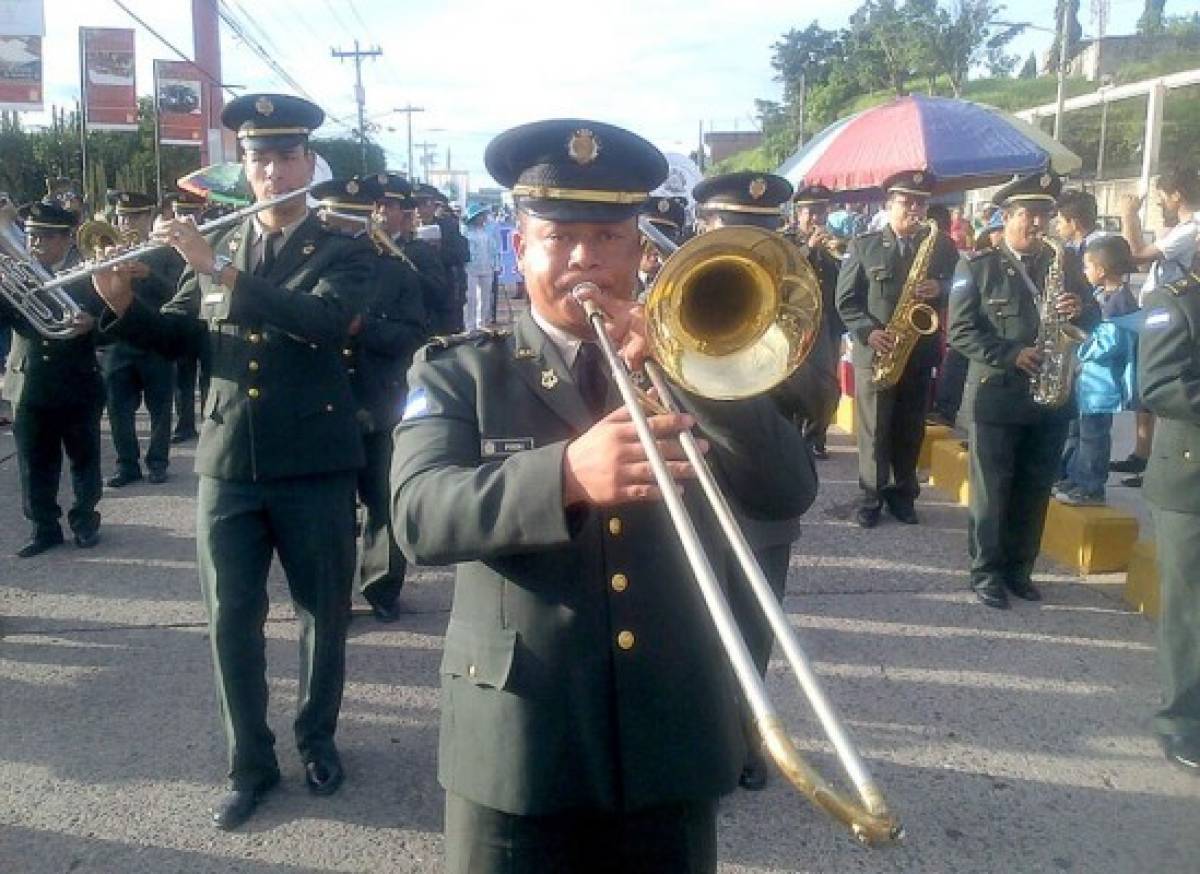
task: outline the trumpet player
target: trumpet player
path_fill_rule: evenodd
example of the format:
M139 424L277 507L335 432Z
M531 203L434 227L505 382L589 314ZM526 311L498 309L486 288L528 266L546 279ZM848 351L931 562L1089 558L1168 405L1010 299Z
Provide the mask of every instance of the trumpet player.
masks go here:
M928 204L935 180L928 172L914 171L898 174L884 183L886 224L881 230L858 235L851 241L840 270L836 294L837 309L852 340L852 358L855 374L855 416L862 495L855 519L862 528L874 528L880 521L884 505L893 517L906 525L919 522L914 503L919 493L917 464L924 433L931 374L938 353L934 334L919 337L893 386L879 387L872 378L875 358L891 354L901 338L896 333L908 327L893 325L892 318L907 285L918 302L938 310L955 269L957 254L951 241L942 234L936 241L923 276L910 276L917 254L929 232L926 222Z
M1081 327L1090 328L1099 320L1098 310L1088 295L1077 257L1065 249L1060 263L1044 241L1062 185L1059 176L1048 172L1017 177L994 194L993 201L1003 212L1003 239L998 247L978 252L961 261L955 274L949 308L949 343L969 360L963 405L970 424L969 455L969 522L970 586L981 603L997 609L1009 608L1009 594L1034 602L1041 597L1030 576L1040 547L1046 510L1075 405L1072 400L1056 408L1034 403L1030 382L1044 362L1036 345L1045 294L1055 294L1051 310ZM1062 279L1059 291L1047 279L1054 274Z
M32 526L31 539L16 552L19 558L33 557L64 543L57 498L64 452L69 461L74 500L66 516L77 547L90 548L98 544L100 516L96 510L102 491L100 463L100 422L103 406L103 386L96 357L93 311L96 299L85 281L68 286L67 292L82 308L78 335L66 340L45 340L19 314L0 303L0 324L13 328L13 343L8 357L4 396L11 403L24 514ZM81 257L72 240L77 216L57 203L39 202L22 210L30 253L48 271L59 272L79 264Z
M214 826L228 830L243 823L280 779L273 734L268 725L264 623L268 608L267 577L274 555L280 559L300 626L299 700L293 729L309 791L323 797L337 791L345 776L334 740L345 674L345 642L355 561L354 507L356 471L365 462L355 406L341 351L348 329L373 287L374 257L366 243L324 230L300 193L310 184L316 160L307 136L323 122L324 111L307 100L287 95L246 93L224 106L221 122L238 136L246 179L257 200L273 203L209 239L188 219L160 223L153 238L174 247L187 263L177 294L158 312L134 299L128 271L118 266L96 273L92 281L110 309L102 318L105 332L174 356L206 346L204 364L211 376L198 447L197 555L206 606L219 704L228 747L228 790L210 810Z
M646 327L633 295L642 247L635 214L668 173L665 156L638 135L600 122L568 119L532 123L503 133L489 145L484 158L492 177L513 190L518 222L514 245L532 304L511 332L478 331L434 342L416 355L403 420L394 431L392 506L396 529L409 558L432 564L457 563L455 596L441 664L442 722L438 777L446 790L446 871L453 873L576 871L715 872L717 798L736 787L744 753L732 678L630 419L618 396L589 321L572 291L583 282L594 283L592 299L611 320L609 335L635 369L647 358ZM702 499L676 435L699 422L714 466L737 499L763 519L797 517L813 501L816 477L801 440L765 398L720 403L689 397L694 413L650 416L655 441L683 485L683 501L699 510ZM715 535L710 514L699 514L710 542Z

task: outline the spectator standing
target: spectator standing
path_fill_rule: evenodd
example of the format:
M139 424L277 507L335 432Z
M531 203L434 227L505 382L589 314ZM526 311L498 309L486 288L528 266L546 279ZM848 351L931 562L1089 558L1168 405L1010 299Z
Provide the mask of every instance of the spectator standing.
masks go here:
M1100 309L1102 322L1078 351L1080 367L1075 386L1079 415L1071 424L1063 456L1064 481L1059 483L1053 496L1060 502L1073 505L1103 505L1111 451L1112 414L1129 408L1135 397L1134 362L1136 345L1133 332L1113 320L1137 310L1137 302L1129 288L1127 278L1134 267L1127 242L1118 236L1100 236L1087 245L1083 258L1083 272L1094 289L1094 297Z
M493 293L493 285L498 264L498 251L493 234L487 228L490 212L485 206L473 205L467 212L464 223L469 251L469 257L466 265L467 277L467 292L463 323L468 331L493 325L495 321L495 299Z

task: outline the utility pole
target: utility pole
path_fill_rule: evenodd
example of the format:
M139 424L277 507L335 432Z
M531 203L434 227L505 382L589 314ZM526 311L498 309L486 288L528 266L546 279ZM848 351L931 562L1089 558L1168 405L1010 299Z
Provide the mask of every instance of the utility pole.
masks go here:
M405 113L407 117L407 149L408 175L411 182L416 177L413 161L412 118L413 113L426 111L421 107L415 107L409 104L404 107L397 108L392 111L399 113Z
M437 144L430 142L420 142L413 145L422 150L422 156L420 162L424 169L424 180L427 185L429 182L429 171L431 163L431 158L436 150Z
M1061 143L1061 134L1065 97L1066 69L1068 57L1068 20L1071 4L1068 0L1063 0L1061 19L1059 23L1059 54L1057 88L1056 107L1053 129L1053 138Z
M361 169L363 173L367 172L366 128L365 109L365 94L362 82L361 71L363 58L380 56L383 52L377 47L367 50L360 50L359 42L356 38L353 51L342 51L331 48L331 56L338 59L353 58L355 65L356 76L355 95L358 112L358 132L361 154Z

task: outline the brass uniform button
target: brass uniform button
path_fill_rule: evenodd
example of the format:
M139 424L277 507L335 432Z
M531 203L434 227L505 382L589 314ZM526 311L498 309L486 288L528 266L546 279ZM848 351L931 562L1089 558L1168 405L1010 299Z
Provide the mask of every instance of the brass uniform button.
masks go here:
M624 630L619 633L617 637L617 644L620 649L627 651L632 649L635 643L635 635L630 630Z
M50 361L52 356L44 354L42 357L43 362L44 361Z
M334 405L328 402L325 406L325 411L328 412L333 412L334 408Z
M467 672L469 677L474 678L476 677L477 671L476 665L472 664L468 666L468 670Z
M608 527L609 533L613 536L617 536L621 534L623 526L620 517L611 517L608 522Z
M257 333L251 333L248 337L248 341L253 344L258 344L261 340L261 334Z
M1183 453L1183 458L1186 460L1191 460L1191 454L1190 450L1185 450Z
M628 587L628 579L625 574L617 573L611 579L611 586L614 591L619 593L625 591Z
M344 347L342 351L343 356L348 357L352 357L354 353L352 348L348 347Z
M260 395L259 389L255 387L250 387L247 392L248 396L252 399L257 399Z
M261 368L257 360L251 360L248 364L248 369L252 372L256 372Z

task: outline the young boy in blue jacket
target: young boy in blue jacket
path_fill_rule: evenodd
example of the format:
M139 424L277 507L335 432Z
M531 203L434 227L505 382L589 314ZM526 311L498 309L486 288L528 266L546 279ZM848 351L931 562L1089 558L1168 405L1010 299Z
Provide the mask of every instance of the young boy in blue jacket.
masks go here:
M1083 255L1084 273L1094 288L1095 298L1101 309L1103 320L1078 350L1079 366L1075 388L1079 415L1072 424L1064 450L1063 467L1065 477L1054 490L1054 497L1062 503L1079 506L1104 505L1111 450L1112 414L1130 408L1135 397L1136 334L1116 320L1137 310L1137 301L1129 289L1127 278L1134 266L1128 242L1117 236L1104 236L1088 243Z

